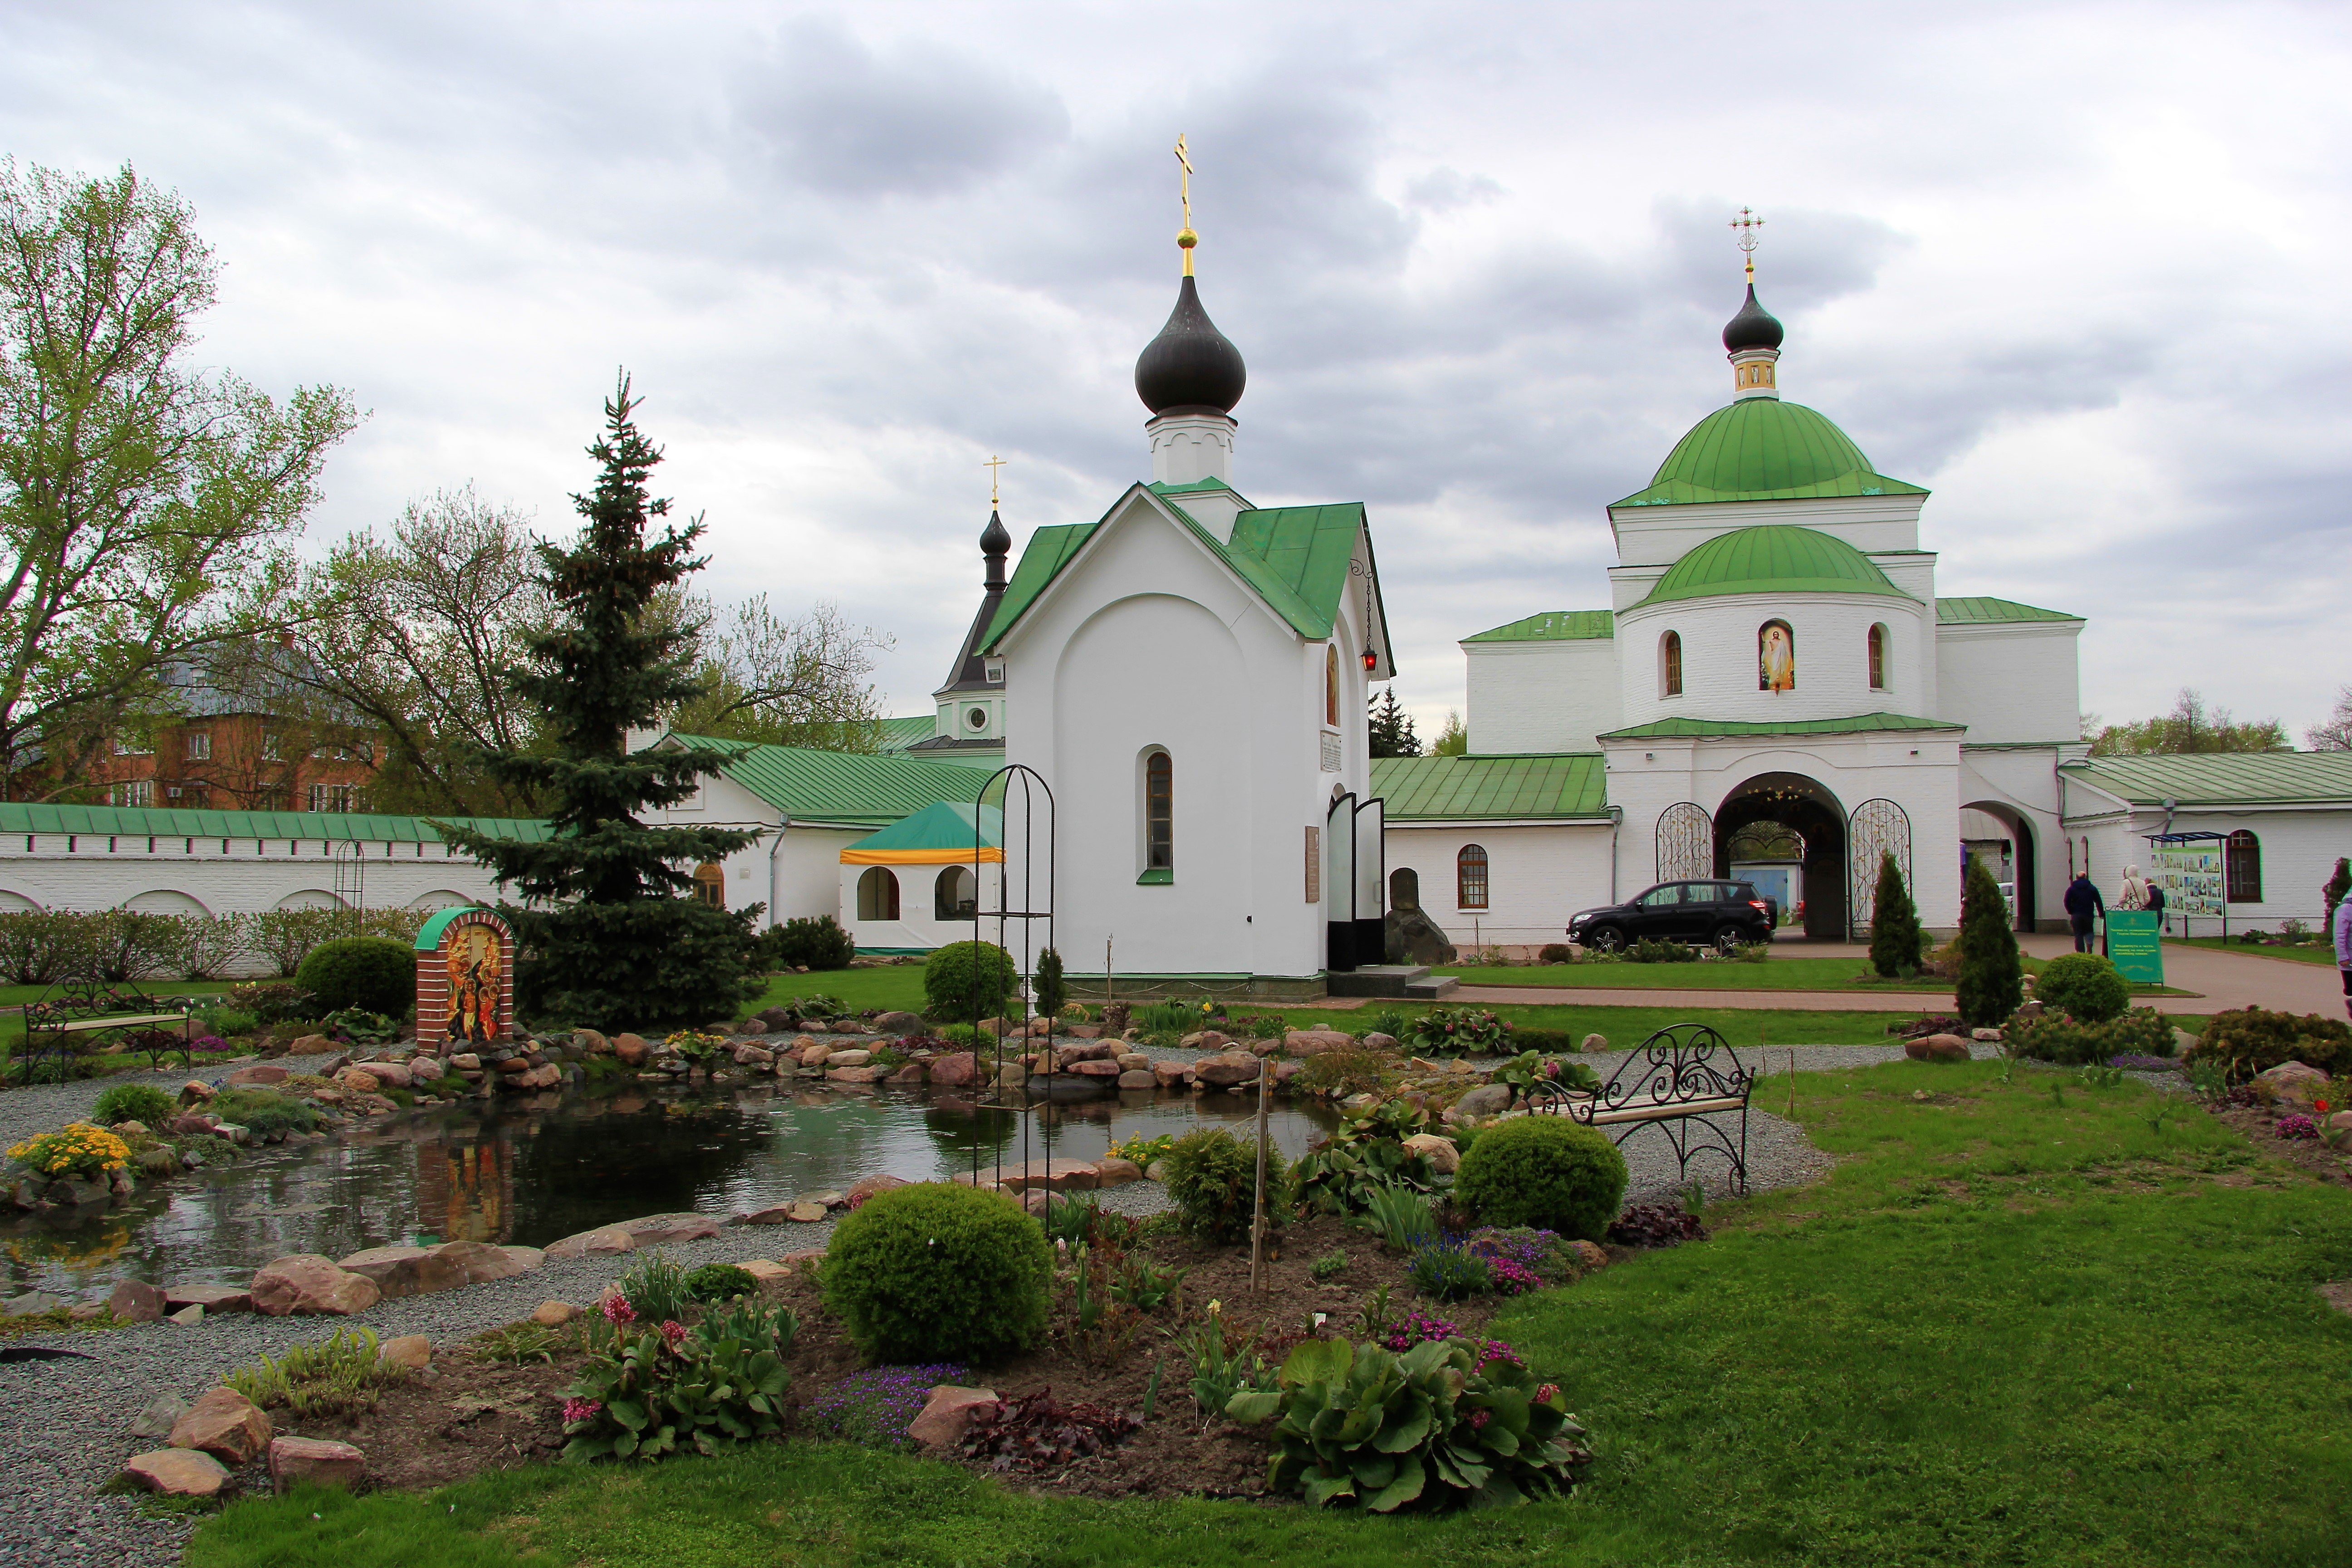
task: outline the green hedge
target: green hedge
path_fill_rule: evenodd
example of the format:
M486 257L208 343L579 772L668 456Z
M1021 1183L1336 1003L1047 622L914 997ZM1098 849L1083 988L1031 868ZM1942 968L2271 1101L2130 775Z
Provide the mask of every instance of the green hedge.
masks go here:
M820 1274L826 1302L862 1353L872 1363L989 1362L1035 1345L1047 1327L1053 1258L1040 1225L1003 1194L941 1183L924 1183L878 1193L838 1221Z
M314 996L322 1014L357 1007L398 1020L409 1015L415 1000L415 969L414 948L374 937L352 937L321 942L304 958L295 976L296 984Z
M1508 1120L1483 1131L1460 1162L1454 1196L1486 1226L1503 1227L1525 1226L1553 1230L1565 1237L1600 1241L1620 1208L1628 1179L1627 1166L1618 1149L1600 1131L1559 1116L1533 1115Z

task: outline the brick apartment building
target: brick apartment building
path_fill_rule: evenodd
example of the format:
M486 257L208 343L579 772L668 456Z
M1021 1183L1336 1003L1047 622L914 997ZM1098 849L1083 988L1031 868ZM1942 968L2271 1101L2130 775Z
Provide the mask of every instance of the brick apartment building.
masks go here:
M119 806L362 813L369 811L368 788L377 769L374 738L367 728L329 710L287 678L257 660L257 669L217 681L196 666L176 665L166 675L171 696L167 713L140 731L120 731L91 765L90 779L100 803Z

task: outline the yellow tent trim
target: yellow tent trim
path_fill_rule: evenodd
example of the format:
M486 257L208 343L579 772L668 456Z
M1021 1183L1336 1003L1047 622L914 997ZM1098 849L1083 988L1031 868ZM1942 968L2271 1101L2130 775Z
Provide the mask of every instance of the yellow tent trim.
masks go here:
M983 863L1003 863L1003 850L993 847L982 847L976 854L970 848L859 849L853 847L841 851L840 862L844 864L873 865L938 865Z

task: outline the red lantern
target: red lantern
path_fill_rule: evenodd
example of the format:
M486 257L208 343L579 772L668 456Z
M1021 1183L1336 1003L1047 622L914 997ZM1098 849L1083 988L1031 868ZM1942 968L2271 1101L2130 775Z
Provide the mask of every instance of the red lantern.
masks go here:
M1378 655L1369 645L1361 656L1363 667L1368 672L1376 669L1378 662Z

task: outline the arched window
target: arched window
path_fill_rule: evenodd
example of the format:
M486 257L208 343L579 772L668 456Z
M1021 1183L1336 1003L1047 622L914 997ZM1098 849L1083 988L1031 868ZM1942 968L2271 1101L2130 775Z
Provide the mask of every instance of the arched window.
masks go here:
M1457 907L1465 910L1483 910L1488 907L1489 865L1487 853L1481 845L1472 844L1464 847L1457 854Z
M971 867L952 865L942 869L936 879L934 892L934 919L940 921L972 918L976 909L976 880Z
M724 875L722 867L716 862L698 865L694 874L694 892L697 899L712 908L725 909Z
M900 918L899 887L896 875L885 867L874 866L867 868L860 877L857 886L857 918L861 921L895 921Z
M1327 647L1326 697L1326 725L1334 729L1339 728L1340 700L1339 658L1335 644Z
M1390 905L1393 910L1417 910L1420 906L1418 872L1412 868L1400 867L1390 873Z
M1172 761L1166 751L1153 751L1145 762L1145 871L1172 871Z
M1796 670L1793 631L1786 620L1774 619L1764 623L1759 629L1759 689L1777 692L1794 689Z
M1660 647L1661 672L1661 696L1665 697L1680 696L1684 689L1682 641L1677 632L1670 630L1663 635Z
M1874 690L1887 689L1887 628L1882 624L1874 624L1867 633L1867 665L1869 688Z
M2242 828L2230 834L2224 843L2224 859L2226 900L2231 902L2259 902L2263 900L2260 844L2257 836Z

